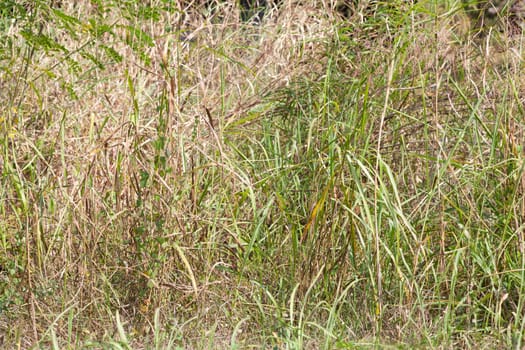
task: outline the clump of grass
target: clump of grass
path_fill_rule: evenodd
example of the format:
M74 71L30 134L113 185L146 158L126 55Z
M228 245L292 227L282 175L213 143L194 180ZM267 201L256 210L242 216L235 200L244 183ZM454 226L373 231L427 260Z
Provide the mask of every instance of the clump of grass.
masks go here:
M359 346L440 347L521 347L523 343L523 225L525 205L521 66L518 41L493 30L483 41L469 39L459 2L378 2L353 8L342 23L327 4L287 1L256 26L241 24L239 10L227 1L203 16L209 8L179 8L170 3L90 2L70 3L22 2L2 7L0 94L5 106L0 119L1 175L0 320L2 343L20 347L197 348L240 348L252 346L283 348L351 348Z

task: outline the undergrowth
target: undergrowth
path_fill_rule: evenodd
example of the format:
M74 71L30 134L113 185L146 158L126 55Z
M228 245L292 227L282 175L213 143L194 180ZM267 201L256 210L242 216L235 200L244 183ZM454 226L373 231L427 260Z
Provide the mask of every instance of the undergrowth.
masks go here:
M208 7L157 0L145 2L99 0L95 1L4 1L0 6L0 95L3 107L0 116L0 344L8 348L288 348L292 349L413 348L522 348L524 343L524 244L525 200L523 95L521 37L495 27L471 36L462 1L419 1L357 2L342 16L328 2L287 2L269 9L261 23L243 23L234 2L218 2Z

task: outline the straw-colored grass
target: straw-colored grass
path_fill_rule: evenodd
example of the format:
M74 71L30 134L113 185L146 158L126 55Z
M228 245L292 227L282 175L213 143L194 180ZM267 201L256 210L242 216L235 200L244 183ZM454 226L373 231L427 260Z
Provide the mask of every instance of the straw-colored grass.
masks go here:
M241 22L234 2L221 2L216 11L169 1L19 1L0 4L0 182L0 344L6 348L206 349L210 348L339 349L366 348L522 348L524 344L525 249L524 96L521 35L506 33L504 24L471 33L463 1L397 1L358 2L344 21L330 1L283 1L282 7L270 9L260 26Z

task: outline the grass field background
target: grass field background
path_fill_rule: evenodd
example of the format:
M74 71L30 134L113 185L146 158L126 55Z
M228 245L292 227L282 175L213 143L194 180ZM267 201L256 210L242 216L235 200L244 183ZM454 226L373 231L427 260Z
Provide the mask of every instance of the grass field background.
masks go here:
M462 1L395 1L359 2L346 20L341 18L330 1L284 2L279 9L271 8L260 26L241 22L233 2L218 4L215 11L165 0L133 1L116 0L44 1L3 1L0 8L0 344L5 348L220 349L488 348L524 348L525 256L524 91L521 35L507 35L504 19L480 32L471 26Z

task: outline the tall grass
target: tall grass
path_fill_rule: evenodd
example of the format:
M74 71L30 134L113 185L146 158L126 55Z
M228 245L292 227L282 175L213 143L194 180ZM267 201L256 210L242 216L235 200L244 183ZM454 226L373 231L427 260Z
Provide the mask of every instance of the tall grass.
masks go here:
M523 95L521 38L494 27L472 37L461 1L419 1L359 2L344 22L327 2L285 2L280 9L272 9L260 25L241 24L239 10L229 2L211 8L179 7L173 2L154 0L147 2L112 1L72 2L20 1L0 4L0 94L3 106L0 116L1 181L0 192L0 343L7 348L234 348L347 349L363 347L428 348L523 348L524 327L524 241L525 197Z

